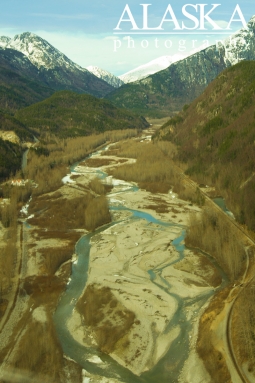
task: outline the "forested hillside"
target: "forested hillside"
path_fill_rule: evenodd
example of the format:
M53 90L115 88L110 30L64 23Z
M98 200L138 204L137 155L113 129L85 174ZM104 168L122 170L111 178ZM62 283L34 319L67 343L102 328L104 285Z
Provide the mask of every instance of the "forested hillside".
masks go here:
M109 101L98 99L89 95L83 95L68 91L59 91L49 98L39 103L30 106L17 112L15 117L27 126L33 129L37 129L41 133L47 131L56 134L60 137L79 136L91 134L97 132L103 132L109 130L134 128L139 129L143 129L149 125L143 117L137 116L130 112L113 106Z
M167 122L158 133L156 139L169 140L178 145L178 159L185 164L186 172L201 183L213 185L224 194L229 207L241 223L245 223L251 229L255 230L255 202L254 198L255 184L255 153L254 149L255 137L255 62L244 61L222 72L208 87L203 94L190 105L186 105L181 112Z

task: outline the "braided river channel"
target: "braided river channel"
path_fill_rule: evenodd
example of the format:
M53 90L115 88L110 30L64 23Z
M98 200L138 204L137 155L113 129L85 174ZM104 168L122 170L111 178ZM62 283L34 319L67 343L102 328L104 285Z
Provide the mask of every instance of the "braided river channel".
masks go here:
M94 232L83 235L76 244L75 252L78 258L72 265L72 273L65 292L60 300L54 316L55 327L65 355L75 361L90 374L107 378L111 381L130 383L146 382L151 383L172 383L177 382L185 362L189 356L190 348L190 340L194 323L198 322L201 314L201 310L216 291L224 286L227 282L227 277L215 261L208 255L202 254L217 270L223 282L216 288L210 287L201 291L196 295L186 297L178 293L176 289L172 289L171 279L165 277L165 270L170 267L174 267L185 258L186 250L184 243L186 229L185 225L156 217L150 212L129 205L125 207L125 199L120 196L140 192L139 188L135 184L116 180L108 176L105 169L95 168L83 169L82 177L86 177L88 172L100 178L105 182L110 182L115 185L108 195L109 205L113 219L111 223L99 228ZM148 281L164 294L170 295L176 306L174 313L164 329L162 336L167 338L172 330L177 326L179 330L169 347L149 370L136 374L120 364L110 356L91 346L85 346L75 338L69 329L68 324L74 312L77 301L86 287L90 270L93 266L90 259L92 242L121 223L124 231L127 225L137 224L141 221L146 229L146 227L159 232L164 232L166 236L170 234L176 236L170 241L176 256L167 262L157 264L153 267L149 266L147 270ZM70 168L72 173L79 174L81 166L76 164ZM84 382L90 382L90 378L84 378ZM101 153L95 153L95 157Z

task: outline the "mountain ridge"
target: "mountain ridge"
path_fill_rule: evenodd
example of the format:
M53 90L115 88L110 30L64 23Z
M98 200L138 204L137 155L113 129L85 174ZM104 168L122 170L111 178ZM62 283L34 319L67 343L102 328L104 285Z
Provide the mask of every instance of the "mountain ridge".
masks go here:
M147 116L165 116L178 111L185 105L189 103L201 94L206 87L220 72L242 60L255 60L255 16L253 16L245 29L244 28L225 40L224 44L213 45L182 60L172 64L166 69L139 81L125 85L105 97L110 100L117 106L126 108L143 114Z
M103 97L114 89L113 87L84 68L75 63L45 40L38 36L30 32L25 32L19 35L15 35L13 39L3 36L0 39L0 46L2 51L14 51L22 53L24 58L19 57L20 64L29 61L34 67L33 79L42 83L46 86L55 90L71 90L80 93L86 93L91 94L97 97ZM25 76L28 74L24 71L22 74ZM30 72L27 76L31 76Z

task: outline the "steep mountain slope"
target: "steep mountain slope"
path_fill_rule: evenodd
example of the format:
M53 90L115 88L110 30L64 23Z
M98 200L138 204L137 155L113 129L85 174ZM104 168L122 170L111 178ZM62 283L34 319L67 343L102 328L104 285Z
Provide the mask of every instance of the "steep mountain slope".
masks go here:
M61 67L61 66L80 69L80 67L69 59L62 53L55 48L45 40L38 36L32 33L28 32L24 32L23 34L17 35L12 39L7 41L5 48L13 49L18 51L24 54L30 61L34 65L38 68L43 67L48 69L52 69L57 66Z
M125 83L128 83L137 81L142 79L167 68L168 67L173 63L179 61L184 58L183 55L175 54L177 55L171 56L163 56L153 60L130 71L118 77Z
M41 81L44 85L56 90L69 89L81 93L88 93L98 97L103 97L114 88L85 69L76 64L69 59L45 40L34 34L26 32L19 35L16 35L12 40L2 35L0 45L4 50L9 49L13 49L24 54L27 58L34 66L37 72L35 79Z
M170 65L167 69L139 81L125 85L108 95L107 98L117 106L122 107L139 112L147 116L168 116L170 112L177 111L185 104L188 103L202 92L207 84L215 78L225 67L225 63L221 54L214 46L199 53L199 56L194 55L175 64Z
M54 93L54 90L47 87L41 82L36 80L38 77L38 71L22 53L10 49L0 50L0 110L6 113L13 114L19 109L40 101L48 97Z
M99 78L100 78L105 81L109 84L115 88L117 88L123 85L124 83L121 79L115 76L109 72L96 66L90 66L86 68L89 71Z
M157 135L157 139L171 140L179 146L178 159L185 163L187 168L186 172L200 182L217 187L226 198L228 206L240 222L245 223L251 229L255 230L255 201L254 197L255 185L255 152L254 148L255 136L255 61L243 61L221 73L207 88L203 94L190 105L164 125Z
M107 96L115 105L138 111L145 115L166 115L170 112L178 111L187 103L189 103L203 91L206 87L221 71L238 62L244 60L255 60L255 15L247 25L247 29L243 29L225 41L224 45L214 45L173 64L166 69L137 82L125 85Z
M133 128L142 129L149 125L143 117L136 116L130 112L115 107L109 101L101 100L89 95L82 95L69 91L59 91L49 98L39 103L30 106L17 112L15 117L26 125L43 133L45 131L49 131L61 137L65 137L85 135L97 132L102 132L108 130Z

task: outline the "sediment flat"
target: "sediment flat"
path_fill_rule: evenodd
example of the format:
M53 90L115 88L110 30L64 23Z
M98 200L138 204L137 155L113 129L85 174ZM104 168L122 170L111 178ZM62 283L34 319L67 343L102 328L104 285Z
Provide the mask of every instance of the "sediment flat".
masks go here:
M188 223L190 213L199 212L199 208L180 199L172 192L165 194L153 194L144 190L130 191L133 184L108 177L104 182L113 184L113 189L108 196L110 204L113 208L112 213L113 220L116 224L94 236L91 241L88 279L86 286L93 286L98 289L103 288L109 288L116 300L129 312L135 313L135 322L117 343L110 353L111 357L137 375L149 370L165 355L180 333L182 323L175 323L173 319L178 308L178 299L191 300L193 304L185 308L186 319L193 323L189 338L190 347L190 356L182 372L182 382L188 376L190 382L209 381L208 375L194 349L194 345L201 308L198 302L200 298L215 290L214 277L217 272L214 266L199 253L186 249L183 254L184 258L180 260L180 255L173 241L181 237ZM80 313L75 309L68 325L69 330L77 341L88 346L97 346L97 340L95 328L83 325ZM117 326L119 318L113 318L107 305L104 311L104 319L112 322L112 326ZM160 222L150 222L142 217L134 217L132 211L137 211L148 214ZM75 180L81 183L81 177L92 170L83 166L79 166L80 177ZM93 376L87 372L87 376L93 381L103 382L102 378ZM161 203L164 207L163 212L158 210ZM107 167L99 169L107 171ZM194 371L193 377L189 374Z

